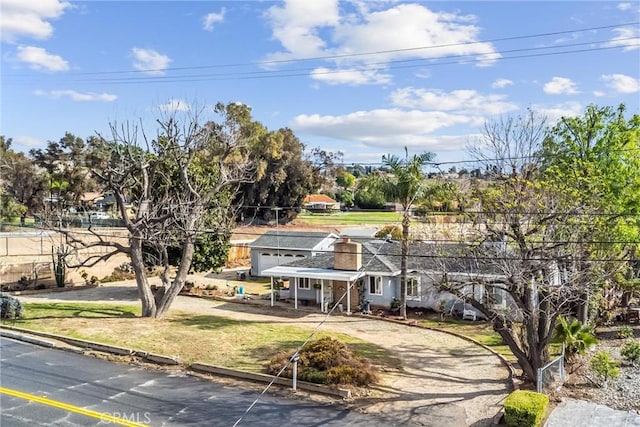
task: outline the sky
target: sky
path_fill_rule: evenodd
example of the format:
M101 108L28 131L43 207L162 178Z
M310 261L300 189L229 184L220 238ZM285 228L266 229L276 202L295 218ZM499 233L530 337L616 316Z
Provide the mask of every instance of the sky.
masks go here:
M20 151L44 147L49 140L59 140L67 131L84 138L98 133L108 135L109 123L140 122L149 134L155 131L154 119L173 111L185 116L204 109L206 115L217 102L241 102L251 107L253 118L272 130L289 127L307 147L343 152L345 163L376 163L384 155L432 151L440 163L470 159L466 148L478 142L485 121L524 114L531 108L553 123L563 116L581 115L588 104L616 106L624 102L630 115L640 112L640 2L588 1L455 1L439 2L380 0L198 1L122 1L0 0L1 64L0 134L13 138L13 148Z

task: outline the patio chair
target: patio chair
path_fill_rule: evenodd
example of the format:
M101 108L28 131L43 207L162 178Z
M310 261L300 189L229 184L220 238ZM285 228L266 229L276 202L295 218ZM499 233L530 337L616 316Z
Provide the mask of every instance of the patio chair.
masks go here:
M474 310L468 309L464 309L463 312L462 316L462 320L470 320L475 321L476 319L476 313Z

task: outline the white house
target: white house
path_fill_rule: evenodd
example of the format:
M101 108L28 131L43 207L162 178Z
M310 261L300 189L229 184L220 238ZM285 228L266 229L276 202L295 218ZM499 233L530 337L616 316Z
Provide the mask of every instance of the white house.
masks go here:
M271 230L264 234L249 245L251 256L251 274L254 276L265 276L264 271L272 267L289 264L296 260L310 258L333 250L332 245L339 238L336 234L323 232L293 231L287 231Z

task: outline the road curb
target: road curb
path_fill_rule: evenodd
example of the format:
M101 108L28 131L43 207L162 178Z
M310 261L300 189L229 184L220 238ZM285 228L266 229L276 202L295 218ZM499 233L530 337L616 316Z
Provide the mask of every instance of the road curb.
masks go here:
M17 334L1 330L0 331L0 336L17 340L26 342L48 348L54 348L55 344L52 342L31 337L20 334Z
M275 377L271 375L231 369L217 366L198 363L193 363L188 368L194 371L238 378L263 383L272 383L289 387L293 387L293 382L290 378ZM323 385L301 381L297 381L297 388L303 390L347 399L351 397L350 390L334 388Z

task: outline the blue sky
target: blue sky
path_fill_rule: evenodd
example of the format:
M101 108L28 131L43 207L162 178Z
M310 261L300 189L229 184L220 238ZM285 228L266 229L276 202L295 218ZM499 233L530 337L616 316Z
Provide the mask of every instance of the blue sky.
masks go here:
M463 148L477 139L484 121L500 115L518 115L530 108L547 115L551 123L563 115L580 115L587 104L611 105L626 104L631 114L640 110L640 3L634 2L467 1L457 2L299 0L279 2L271 1L124 1L0 0L2 89L1 133L14 139L14 148L23 151L44 146L47 140L58 140L68 131L85 138L97 132L107 133L109 121L141 120L149 131L159 113L173 109L194 111L223 101L249 104L254 118L273 130L289 126L307 146L343 151L346 162L379 162L383 153L433 151L441 162L468 159Z

